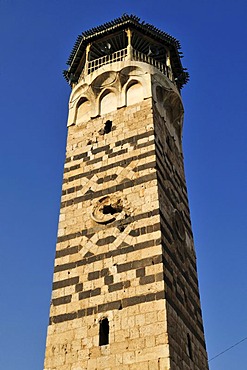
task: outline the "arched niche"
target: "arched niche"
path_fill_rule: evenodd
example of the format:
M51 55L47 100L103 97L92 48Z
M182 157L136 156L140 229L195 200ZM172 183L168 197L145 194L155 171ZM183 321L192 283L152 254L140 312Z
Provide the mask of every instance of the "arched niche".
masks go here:
M165 90L159 85L157 85L156 88L155 92L156 94L156 100L158 104L163 104L165 97Z
M106 114L113 111L117 110L117 97L115 93L112 91L108 90L104 92L100 99L100 113L101 115Z
M143 99L143 88L140 82L136 81L132 81L128 86L126 90L126 102L127 106L135 104L142 101Z
M173 109L171 105L167 105L165 106L166 114L166 122L169 124L173 124Z
M159 85L155 85L154 89L153 90L154 99L156 103L156 107L161 116L162 117L164 118L166 114L165 111L164 105L165 97L165 91L163 87Z
M87 122L90 119L91 115L91 104L89 100L85 98L81 98L78 103L77 105L76 120L76 124L79 124L83 122Z

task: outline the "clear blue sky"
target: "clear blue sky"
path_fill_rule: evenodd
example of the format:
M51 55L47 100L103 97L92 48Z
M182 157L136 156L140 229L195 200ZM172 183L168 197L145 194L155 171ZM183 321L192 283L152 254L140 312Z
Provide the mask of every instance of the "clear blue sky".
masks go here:
M247 0L190 0L122 1L6 0L0 0L0 17L1 55L0 68L1 142L0 149L1 173L0 192L1 196L0 229L0 276L1 280L0 303L0 368L6 370L42 370L51 288L66 136L67 105L70 89L61 75L78 33L120 16L125 12L136 14L144 20L171 34L181 41L184 54L183 65L189 69L191 80L183 90L183 97L185 108L184 137L184 154L193 228L198 260L198 269L207 348L210 358L247 336L247 154L246 149L247 127L247 47ZM247 340L210 363L210 370L246 370Z

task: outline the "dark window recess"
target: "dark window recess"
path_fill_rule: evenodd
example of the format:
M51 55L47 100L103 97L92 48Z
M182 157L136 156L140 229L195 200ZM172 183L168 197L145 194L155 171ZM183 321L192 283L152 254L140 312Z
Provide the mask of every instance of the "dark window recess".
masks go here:
M166 141L167 144L170 150L172 151L172 142L169 136L167 136Z
M104 128L100 129L99 132L102 135L110 133L112 129L112 121L108 120L104 123Z
M99 346L101 346L109 344L109 322L107 318L105 318L100 321L99 336Z
M187 334L187 353L191 360L193 360L192 351L192 346L191 339L189 334Z

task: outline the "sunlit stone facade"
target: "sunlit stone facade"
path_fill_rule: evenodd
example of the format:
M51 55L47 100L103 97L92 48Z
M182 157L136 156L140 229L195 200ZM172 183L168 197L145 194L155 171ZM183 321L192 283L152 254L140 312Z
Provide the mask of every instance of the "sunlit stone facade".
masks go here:
M111 370L115 369L170 370L208 370L199 296L195 255L184 172L181 140L183 119L183 107L179 90L188 81L188 74L181 66L178 41L161 31L140 21L136 16L125 16L89 31L78 38L69 60L69 69L64 75L72 87L69 105L68 134L56 252L50 320L48 328L45 364L45 370Z

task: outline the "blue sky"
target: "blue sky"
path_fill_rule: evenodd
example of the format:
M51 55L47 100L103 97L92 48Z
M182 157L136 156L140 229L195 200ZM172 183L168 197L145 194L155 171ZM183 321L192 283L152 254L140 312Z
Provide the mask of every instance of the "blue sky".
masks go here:
M51 289L66 137L67 104L70 90L62 75L62 70L66 68L66 62L78 34L85 30L113 19L125 13L134 13L144 20L169 33L180 40L184 54L183 64L190 71L191 81L182 91L185 110L183 141L187 181L197 256L201 298L208 353L210 358L247 336L247 243L246 239L247 221L247 157L246 148L247 126L246 122L247 110L246 95L247 77L246 69L247 63L247 4L245 0L221 0L127 1L81 1L69 0L33 1L0 0L0 23L1 51L0 73L1 131L0 159L1 163L0 202L0 277L1 281L0 302L0 368L6 370L38 370L43 368L43 362ZM246 354L247 340L210 363L210 370L246 370Z

